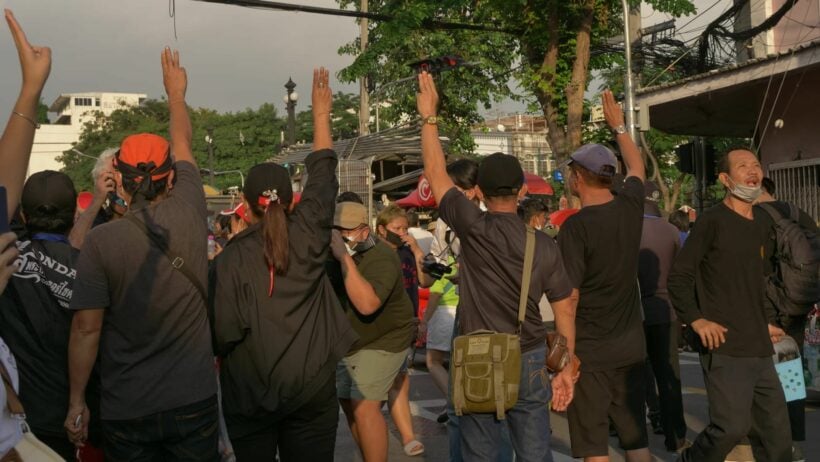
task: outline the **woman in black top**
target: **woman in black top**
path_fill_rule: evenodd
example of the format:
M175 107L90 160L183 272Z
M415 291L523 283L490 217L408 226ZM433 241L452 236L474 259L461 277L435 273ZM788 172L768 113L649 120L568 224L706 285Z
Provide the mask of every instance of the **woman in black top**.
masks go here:
M229 435L238 460L272 460L278 450L280 461L300 460L323 461L333 459L338 412L335 384L335 367L356 338L325 274L338 182L335 173L337 159L332 147L330 128L331 91L328 87L328 71L315 69L313 86L314 150L305 160L308 177L300 203L295 208L288 170L276 164L264 163L252 167L243 190L245 205L250 213L251 225L232 239L216 260L211 282L211 292L216 352L221 359L222 402Z

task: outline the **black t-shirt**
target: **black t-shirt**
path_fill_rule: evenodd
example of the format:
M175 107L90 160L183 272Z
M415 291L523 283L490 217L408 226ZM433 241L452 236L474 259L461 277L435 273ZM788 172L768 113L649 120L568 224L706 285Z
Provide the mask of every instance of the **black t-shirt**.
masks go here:
M408 246L404 245L397 249L401 266L403 282L404 287L412 303L414 316L418 316L419 304L419 281L415 256L412 251Z
M668 275L675 258L680 248L679 230L661 217L648 215L644 217L639 256L639 278L642 302L644 313L644 324L653 325L672 322L675 318L667 288Z
M772 344L768 335L767 324L764 312L763 245L766 235L766 230L762 223L764 212L755 206L753 221L738 214L721 202L701 214L686 241L673 266L668 283L669 292L675 309L680 319L687 324L701 318L716 322L728 329L725 335L726 342L713 351L727 355L745 357L765 357L773 354Z
M215 261L211 277L211 305L217 351L223 358L221 373L224 410L229 420L233 438L259 429L240 416L255 416L261 425L296 409L309 400L333 376L337 363L347 352L356 337L325 273L338 184L335 174L337 159L334 151L322 150L310 154L306 159L308 178L300 202L287 217L289 265L286 275L274 275L274 289L270 293L270 274L264 258L263 228L258 222L233 238Z
M576 314L576 352L582 363L583 370L592 371L608 370L643 361L646 357L638 283L638 262L643 220L644 185L638 177L630 176L624 182L622 188L612 201L603 204L584 207L564 223L557 236L571 284L579 290L579 302Z
M64 237L60 240L50 240L32 239L24 235L17 242L21 265L0 297L0 333L17 359L20 376L20 398L27 414L27 422L37 434L58 437L66 435L63 424L68 408L69 389L67 356L72 312L68 310L76 274L75 265L79 251L71 247ZM99 378L92 375L87 391L86 400L92 412L92 431L96 434L99 405Z
M454 187L445 194L439 206L440 216L452 229L459 238L461 247L459 322L461 335L482 329L506 333L515 333L518 327L518 310L522 279L526 238L526 227L516 213L497 213L483 212ZM536 242L531 284L527 300L527 308L521 334L521 351L528 351L545 344L546 332L539 308L539 302L545 293L551 302L570 297L572 288L566 274L560 252L555 242L544 233L536 233Z
M123 218L93 228L86 238L78 263L71 309L105 309L100 345L102 389L102 418L111 420L132 419L202 401L216 394L216 381L206 303L194 285L180 272L173 268L167 256L135 225ZM176 184L166 198L152 205L129 211L167 242L171 254L184 259L184 264L199 280L203 287L207 286L207 211L199 172L190 162L176 162Z

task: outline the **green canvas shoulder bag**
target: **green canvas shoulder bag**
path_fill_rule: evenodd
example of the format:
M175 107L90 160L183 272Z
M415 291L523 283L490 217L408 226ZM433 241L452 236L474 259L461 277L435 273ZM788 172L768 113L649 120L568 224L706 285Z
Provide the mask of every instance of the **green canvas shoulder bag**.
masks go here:
M512 408L517 401L519 392L521 368L521 353L520 334L525 317L535 249L535 229L527 225L526 241L518 317L518 328L515 334L481 330L454 338L451 359L451 379L455 412L459 416L465 413L495 413L498 419L504 419L506 411Z

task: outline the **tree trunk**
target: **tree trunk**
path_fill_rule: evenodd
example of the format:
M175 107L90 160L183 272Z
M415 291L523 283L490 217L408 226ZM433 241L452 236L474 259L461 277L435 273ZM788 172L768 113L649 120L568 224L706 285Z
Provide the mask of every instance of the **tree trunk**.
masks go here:
M584 96L589 76L588 72L590 55L591 31L594 18L594 0L585 0L582 9L582 15L577 34L575 49L576 53L572 68L571 80L569 85L565 90L568 108L567 113L567 138L569 150L574 150L582 144L583 122Z

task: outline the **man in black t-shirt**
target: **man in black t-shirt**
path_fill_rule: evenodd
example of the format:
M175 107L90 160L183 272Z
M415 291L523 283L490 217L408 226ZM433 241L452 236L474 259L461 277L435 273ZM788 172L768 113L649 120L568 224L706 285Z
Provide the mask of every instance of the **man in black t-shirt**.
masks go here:
M439 140L436 116L438 97L431 75L424 72L419 75L418 109L423 121L421 136L425 178L429 180L442 218L458 236L461 244L459 330L462 335L481 329L514 334L519 327L518 310L524 262L526 227L517 215L517 202L526 192L523 172L517 158L500 153L490 155L481 162L478 173L478 194L489 210L484 213L458 189L448 175L443 151ZM569 350L573 354L575 345L574 302L570 297L572 290L564 270L560 252L553 240L543 233L536 233L535 255L525 317L521 330L521 378L518 401L506 414L513 447L519 461L551 461L548 402L552 399L553 409L564 410L572 400L574 391L573 372L569 366L550 381L545 365L546 335L538 304L545 293L554 308L558 332L566 336ZM496 461L501 444L502 422L493 414L466 414L460 417L461 445L464 461Z
M615 197L610 190L616 171L616 158L608 148L595 144L586 145L574 152L568 162L571 172L567 181L571 191L580 197L582 209L564 223L558 235L558 241L570 279L579 298L576 316L577 354L581 361L581 374L577 387L578 396L569 408L568 415L573 457L608 459L608 422L613 422L628 461L649 461L650 457L645 420L645 367L646 353L637 278L643 214L645 169L640 152L625 128L623 114L610 91L605 91L602 97L607 123L614 132L627 169L623 185Z
M171 143L154 134L131 135L124 140L115 160L117 195L125 199L130 207L125 217L94 228L88 235L77 265L77 278L70 307L74 312L69 346L70 404L64 425L75 444L80 445L86 437L89 412L82 394L99 350L102 387L101 417L103 421L106 458L116 460L159 460L170 457L188 460L218 461L216 381L204 290L207 272L207 210L200 177L191 149L191 128L185 100L187 77L177 54L166 48L162 56L163 77L169 104ZM164 251L155 241L164 242Z
M700 358L708 396L710 423L697 438L691 447L681 454L681 460L688 462L722 462L735 445L749 434L756 460L792 461L790 428L784 394L772 360L773 345L784 333L781 329L767 324L764 308L764 281L763 244L768 232L761 223L765 212L751 205L759 196L762 171L758 158L749 150L739 149L728 152L718 164L720 181L728 191L724 200L701 214L670 272L668 286L673 305L682 322L690 326L698 336L702 347Z
M33 174L24 185L21 203L25 229L18 238L16 245L19 252L18 266L8 290L0 296L0 333L16 358L20 375L20 398L27 414L27 421L35 435L68 461L74 458L74 446L66 437L63 423L69 399L68 362L68 340L72 314L69 308L76 272L76 263L79 251L69 243L69 234L74 224L77 193L70 178L62 172L44 171ZM98 378L93 380L86 397L95 413L99 411ZM95 445L99 444L99 418L95 415L92 424L92 440Z

